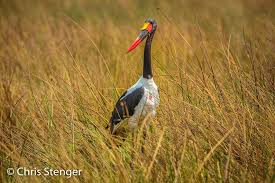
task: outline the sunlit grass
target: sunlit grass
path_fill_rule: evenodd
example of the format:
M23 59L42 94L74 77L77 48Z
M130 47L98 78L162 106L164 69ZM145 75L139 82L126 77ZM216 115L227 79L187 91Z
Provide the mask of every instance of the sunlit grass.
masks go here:
M13 1L15 3L5 3L0 14L0 120L1 124L0 143L0 177L2 182L25 181L39 182L46 179L55 182L71 180L73 182L262 182L274 182L274 161L275 95L274 90L275 44L273 1L259 2L242 1L207 3L193 1L164 3L149 2L145 8L142 2L130 2L121 0L111 6L109 2L94 1L54 2L48 1L44 3ZM141 154L142 138L141 130L137 132L134 139L129 135L119 148L113 138L105 128L108 122L114 105L120 94L137 81L142 71L143 47L130 54L126 54L127 48L136 37L139 29L145 18L152 16L159 22L152 48L154 78L160 89L160 104L156 118L151 121L147 138L144 147L146 152ZM9 167L19 167L38 168L51 167L57 169L82 169L83 175L69 178L62 176L53 177L35 176L30 177L8 176L5 170Z

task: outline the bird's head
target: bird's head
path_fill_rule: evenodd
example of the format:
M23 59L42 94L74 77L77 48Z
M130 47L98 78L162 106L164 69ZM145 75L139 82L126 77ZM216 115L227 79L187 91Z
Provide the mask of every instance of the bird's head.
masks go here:
M156 31L157 27L157 25L156 21L150 18L146 20L142 27L140 31L140 33L138 37L136 39L128 49L128 53L134 49L148 36L149 36Z

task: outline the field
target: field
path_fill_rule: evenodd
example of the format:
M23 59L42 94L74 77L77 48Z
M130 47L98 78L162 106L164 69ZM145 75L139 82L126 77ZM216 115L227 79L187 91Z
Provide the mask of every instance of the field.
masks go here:
M0 182L275 182L275 10L275 2L271 0L216 0L210 1L188 0L153 1L101 0L48 0L44 1L26 0L0 0ZM113 138L105 127L108 123L115 103L119 96L139 78L142 73L143 55L143 44L131 53L126 54L127 49L138 34L140 28L148 17L154 18L158 24L152 47L152 58L154 77L160 91L160 104L156 117L150 121L147 138L144 143L142 136L142 130L138 130L133 137L129 135L124 142ZM70 170L75 169L81 170L81 176L52 176L38 175L39 170L46 168ZM7 175L8 167L17 170L20 166L33 171L31 176ZM141 152L143 142L145 151Z

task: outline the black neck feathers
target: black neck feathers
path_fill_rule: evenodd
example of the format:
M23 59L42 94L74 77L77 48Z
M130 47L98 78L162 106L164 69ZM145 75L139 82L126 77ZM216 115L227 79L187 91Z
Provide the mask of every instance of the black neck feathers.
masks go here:
M144 58L143 73L143 77L147 79L149 79L153 77L152 71L151 60L151 46L154 35L154 32L152 32L147 38L145 47L144 52Z

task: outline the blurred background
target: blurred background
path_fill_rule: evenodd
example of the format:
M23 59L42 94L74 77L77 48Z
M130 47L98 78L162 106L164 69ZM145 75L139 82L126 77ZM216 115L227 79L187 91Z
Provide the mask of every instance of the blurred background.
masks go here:
M167 1L149 0L130 1L126 0L23 0L0 0L0 166L0 182L126 182L274 182L275 96L275 0L213 0L209 1L189 0L171 0ZM113 138L105 128L109 120L114 104L122 92L134 83L140 77L142 70L143 50L142 45L130 54L126 54L127 49L138 34L140 28L148 17L154 18L159 23L152 47L152 54L154 78L160 89L161 102L156 119L152 121L145 147L145 154L140 153L141 139L126 138L119 149L113 142ZM68 178L61 176L56 177L34 176L30 177L8 176L6 172L7 167L47 167L83 170L83 176Z

